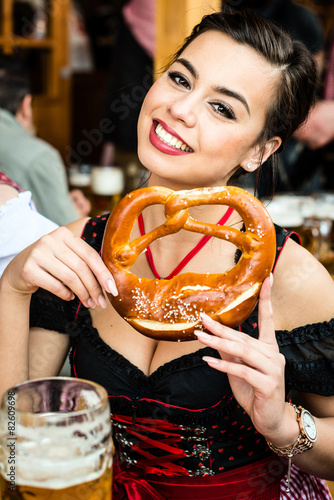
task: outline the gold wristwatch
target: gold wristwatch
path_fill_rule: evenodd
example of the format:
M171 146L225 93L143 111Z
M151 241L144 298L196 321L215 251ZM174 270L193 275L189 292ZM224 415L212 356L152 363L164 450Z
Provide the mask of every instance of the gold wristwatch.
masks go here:
M274 446L271 442L267 440L267 443L270 449L278 455L287 457L289 460L288 468L287 485L286 491L289 492L289 488L291 465L291 461L292 457L311 449L317 438L317 430L315 421L310 412L301 406L297 406L289 402L289 404L294 407L297 417L297 421L299 426L300 432L298 437L294 444L281 448Z

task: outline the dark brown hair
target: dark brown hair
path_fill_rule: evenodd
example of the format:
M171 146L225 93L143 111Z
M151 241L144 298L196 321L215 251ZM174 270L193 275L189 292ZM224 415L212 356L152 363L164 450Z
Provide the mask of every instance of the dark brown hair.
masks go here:
M276 98L268 111L265 125L256 142L263 144L273 136L279 136L283 141L278 153L295 131L305 120L314 102L317 83L317 68L316 63L312 55L303 43L292 39L288 34L276 25L247 10L235 11L225 5L221 12L211 14L206 16L193 29L191 34L186 38L184 43L172 58L171 63L175 61L192 41L205 32L214 30L228 35L238 43L247 45L265 58L271 65L279 70L280 74L277 83L277 91ZM277 167L277 154L273 154L266 163L268 168L272 170L273 178Z
M21 105L22 101L26 95L31 93L30 82L26 69L20 61L13 56L9 55L2 55L0 57L0 108L4 109L10 112L15 116Z

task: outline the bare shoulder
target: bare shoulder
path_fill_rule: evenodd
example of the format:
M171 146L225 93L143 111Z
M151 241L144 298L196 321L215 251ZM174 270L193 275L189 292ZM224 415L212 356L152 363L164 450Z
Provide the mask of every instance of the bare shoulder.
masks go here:
M85 226L90 219L89 217L83 217L85 218L81 218L65 226L69 229L75 234L78 236L81 236Z
M324 267L305 249L292 240L288 240L279 258L274 274L273 294L272 295L275 323L279 329L291 329L302 325L330 320L334 315L334 281Z

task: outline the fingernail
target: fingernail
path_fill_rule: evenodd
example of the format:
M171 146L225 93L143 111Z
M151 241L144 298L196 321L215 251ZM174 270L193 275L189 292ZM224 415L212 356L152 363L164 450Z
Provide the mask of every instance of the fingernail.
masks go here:
M94 309L96 306L91 298L90 297L87 301L87 303L88 307Z
M105 297L102 295L101 294L98 298L98 302L100 306L104 309L108 308L107 307L107 303Z
M116 296L118 295L118 291L115 283L114 280L110 279L107 282L108 291L114 296Z
M272 286L273 282L273 273L270 273L270 286Z
M212 340L212 335L210 335L202 331L196 331L198 330L194 331L194 334L198 337L204 340Z
M204 356L203 358L202 356L202 360L210 364L212 364L217 365L219 362L220 361L216 358L208 357Z
M214 324L214 320L208 315L205 313L200 313L201 318L206 321L206 322L210 324Z

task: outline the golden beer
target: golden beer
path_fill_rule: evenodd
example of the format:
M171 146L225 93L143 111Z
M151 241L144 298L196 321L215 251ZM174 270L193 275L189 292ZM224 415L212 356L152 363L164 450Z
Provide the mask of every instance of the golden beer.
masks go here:
M100 477L95 480L59 489L53 488L45 488L29 486L13 485L10 481L6 481L1 474L0 477L0 500L10 500L14 499L21 500L91 500L111 500L112 496L111 489L112 489L111 472L109 467Z
M37 500L112 500L112 480L111 476L112 458L112 447L110 415L107 393L101 386L84 380L65 377L58 377L30 381L10 389L3 398L0 410L0 500L20 499Z
M91 197L92 209L91 214L93 217L101 214L109 213L119 201L124 189L124 173L122 169L118 167L111 167L103 166L101 167L93 167L91 177Z

